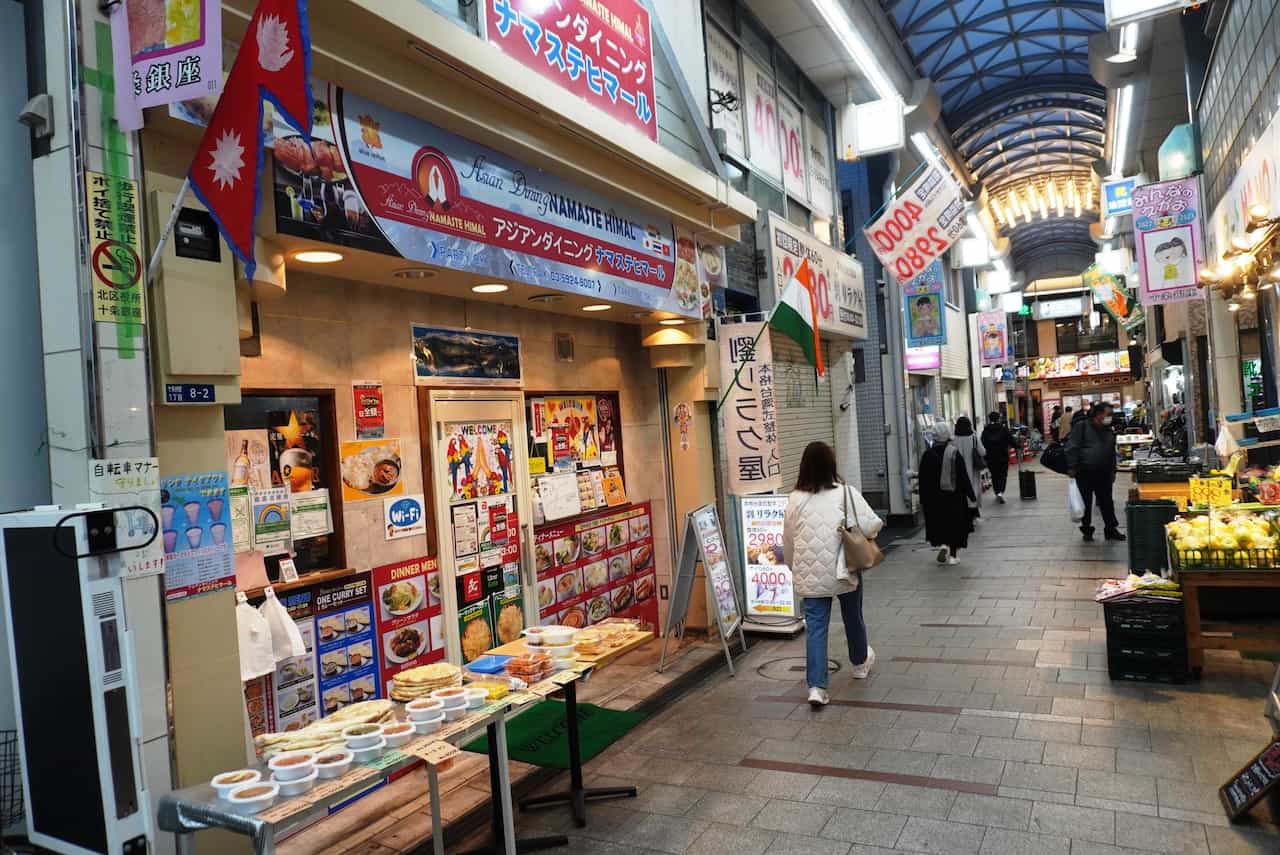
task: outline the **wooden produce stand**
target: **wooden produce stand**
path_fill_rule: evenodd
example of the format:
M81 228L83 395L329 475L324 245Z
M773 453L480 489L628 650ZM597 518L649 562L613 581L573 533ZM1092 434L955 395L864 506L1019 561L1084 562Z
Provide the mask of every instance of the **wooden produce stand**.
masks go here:
M1280 621L1269 623L1250 623L1230 621L1203 622L1201 614L1200 592L1205 589L1215 588L1280 590L1280 569L1234 570L1206 570L1182 569L1177 572L1177 580L1182 586L1185 608L1185 621L1189 667L1199 677L1204 665L1204 650L1209 649L1255 651L1280 649Z

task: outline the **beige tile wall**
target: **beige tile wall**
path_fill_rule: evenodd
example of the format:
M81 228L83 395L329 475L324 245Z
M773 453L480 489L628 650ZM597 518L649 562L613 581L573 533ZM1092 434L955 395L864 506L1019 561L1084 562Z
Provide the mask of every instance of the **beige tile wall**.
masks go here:
M536 391L617 391L620 396L623 449L628 495L633 501L651 500L659 584L670 583L671 552L657 378L635 327L585 317L579 318L351 281L290 270L287 295L259 305L263 356L242 358L242 388L335 388L340 441L355 438L350 388L353 379L383 381L386 402L387 436L401 438L406 491L422 491L420 438L410 353L410 322L459 327L468 323L477 329L520 335L526 389ZM345 504L344 510L348 566L362 569L425 554L426 537L384 540L381 499ZM554 359L554 335L563 331L575 337L575 362L562 364Z

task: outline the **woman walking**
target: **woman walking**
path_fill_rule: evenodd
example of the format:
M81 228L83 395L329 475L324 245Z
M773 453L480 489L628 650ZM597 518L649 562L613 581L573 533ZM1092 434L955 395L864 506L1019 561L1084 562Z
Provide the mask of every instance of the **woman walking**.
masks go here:
M973 529L969 503L976 502L976 495L959 451L951 442L951 433L947 424L939 422L933 428L934 444L923 454L918 471L919 492L925 516L926 536L930 545L939 548L937 563L958 564L958 551L968 546L968 536Z
M961 416L956 421L952 443L960 454L972 489L973 498L969 502L970 513L976 525L981 523L980 509L982 490L979 474L986 466L982 448L975 435L972 423L967 416Z
M1006 491L1009 466L1009 454L1016 442L1003 422L998 412L993 411L989 414L987 422L981 435L981 441L987 465L991 473L993 492L998 503L1005 504L1004 492Z
M839 602L854 679L866 679L876 658L868 643L862 608L861 571L846 571L840 524L859 527L866 537L873 540L884 524L857 490L843 482L837 472L834 450L823 442L812 442L806 447L801 460L796 487L789 495L784 521L784 554L789 560L796 595L802 597L806 631L806 671L809 703L816 708L828 704L828 632L833 596Z

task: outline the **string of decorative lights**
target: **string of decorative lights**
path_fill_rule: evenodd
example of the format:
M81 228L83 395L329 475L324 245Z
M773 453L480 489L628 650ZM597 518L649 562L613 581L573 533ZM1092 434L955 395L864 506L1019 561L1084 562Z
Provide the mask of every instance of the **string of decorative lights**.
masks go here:
M1020 186L992 193L990 200L990 209L998 224L1003 228L1013 228L1020 224L1029 224L1036 219L1046 220L1052 217L1062 218L1068 216L1078 217L1095 213L1093 180L1075 176L1065 176L1058 178L1050 177L1042 179L1038 182L1028 181Z

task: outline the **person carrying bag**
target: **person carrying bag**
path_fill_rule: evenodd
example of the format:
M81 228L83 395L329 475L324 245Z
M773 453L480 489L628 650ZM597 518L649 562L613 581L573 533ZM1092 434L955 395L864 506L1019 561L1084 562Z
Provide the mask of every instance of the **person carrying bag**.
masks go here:
M842 521L839 527L845 562L837 567L837 578L846 580L850 579L850 567L855 572L860 573L878 566L884 559L884 555L873 538L869 538L858 520L857 502L853 502L853 518L850 524L850 496L853 488L845 484Z

